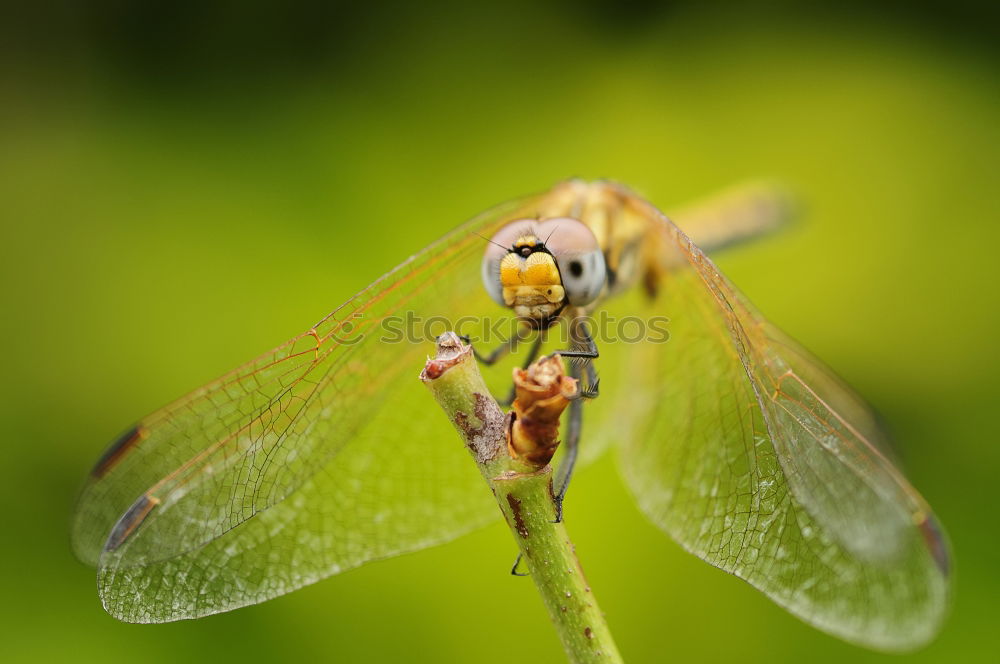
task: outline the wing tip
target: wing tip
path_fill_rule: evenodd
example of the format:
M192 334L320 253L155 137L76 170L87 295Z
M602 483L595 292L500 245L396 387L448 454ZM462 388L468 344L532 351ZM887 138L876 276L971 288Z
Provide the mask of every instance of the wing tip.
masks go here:
M953 568L946 537L938 521L933 515L923 514L917 523L918 527L930 554L942 575L947 579L950 575Z

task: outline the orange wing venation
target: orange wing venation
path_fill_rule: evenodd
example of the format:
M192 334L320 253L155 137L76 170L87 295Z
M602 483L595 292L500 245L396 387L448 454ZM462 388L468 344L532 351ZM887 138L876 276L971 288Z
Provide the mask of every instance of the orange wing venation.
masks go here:
M647 219L664 267L657 299L647 306L671 317L671 340L661 348L638 347L630 363L631 378L649 392L621 406L633 430L620 447L623 471L642 509L689 551L751 583L801 619L847 640L886 650L908 649L926 642L938 630L948 604L948 558L946 541L926 502L884 455L876 419L862 401L817 361L770 325L687 237L654 207L627 193L633 213Z
M213 506L202 508L197 529L188 524L182 546L195 547L233 528L260 511L280 501L316 471L338 446L324 444L321 436L311 435L333 401L341 412L351 405L363 411L365 398L374 398L381 383L376 368L358 358L359 339L378 332L380 322L432 287L452 263L478 253L482 240L475 234L488 232L516 212L527 213L535 198L507 203L469 222L395 268L305 332L251 362L146 417L113 442L99 460L81 496L74 526L74 548L81 559L95 564L103 547L119 548L124 540L136 533L141 523L153 523L152 504L163 514L193 488L225 474L229 484L219 483ZM180 549L160 545L158 556L175 555Z

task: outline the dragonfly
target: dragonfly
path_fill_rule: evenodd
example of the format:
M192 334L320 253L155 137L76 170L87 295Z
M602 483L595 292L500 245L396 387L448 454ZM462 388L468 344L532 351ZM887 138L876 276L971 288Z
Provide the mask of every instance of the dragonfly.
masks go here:
M666 320L669 334L658 338L593 329L569 339L584 357L569 362L597 396L595 363L601 366L600 398L575 400L571 409L586 410L586 436L563 455L562 482L576 449L583 464L613 446L626 484L643 512L691 554L746 581L801 620L844 640L880 650L912 650L933 638L947 613L951 568L948 540L928 504L901 473L875 412L833 372L763 317L706 254L769 231L782 216L773 198L753 188L677 213L687 233L638 194L615 182L572 180L486 211L403 262L300 335L129 426L101 455L85 482L71 529L76 556L97 567L99 596L107 612L123 621L149 623L201 617L264 601L362 564L445 542L498 518L496 505L461 451L441 443L453 439L449 421L426 413L432 406L416 375L427 355L433 324L501 316L521 323L500 351L481 354L494 365L483 372L494 395L508 390L512 366L525 359L518 340L566 325L566 316L599 312L616 321Z

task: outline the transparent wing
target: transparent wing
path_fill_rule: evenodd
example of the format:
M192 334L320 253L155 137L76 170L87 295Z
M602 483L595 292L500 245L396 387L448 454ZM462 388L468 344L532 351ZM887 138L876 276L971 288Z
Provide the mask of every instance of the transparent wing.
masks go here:
M764 181L750 181L729 188L708 198L694 202L676 210L670 210L671 218L698 247L709 254L753 240L782 228L793 219L797 211L797 205L790 191L779 183Z
M880 450L882 434L865 404L817 361L766 322L689 239L650 205L628 194L627 213L648 221L647 243L659 258L660 279L655 300L629 299L628 311L669 316L670 342L635 344L617 355L625 365L617 369L621 399L605 406L618 424L622 471L644 513L695 555L748 581L801 619L847 640L881 649L907 649L923 644L936 633L947 606L949 563L946 542L928 506Z
M113 444L96 465L80 499L73 527L74 548L81 559L98 564L100 595L107 610L120 619L135 622L157 622L202 616L262 601L367 561L420 548L456 537L495 516L497 511L444 418L426 416L433 404L417 377L435 335L459 312L467 316L505 316L484 292L478 275L485 237L509 219L533 215L536 198L504 205L472 221L399 266L309 330L267 354L138 422ZM511 378L507 367L489 373L499 394Z

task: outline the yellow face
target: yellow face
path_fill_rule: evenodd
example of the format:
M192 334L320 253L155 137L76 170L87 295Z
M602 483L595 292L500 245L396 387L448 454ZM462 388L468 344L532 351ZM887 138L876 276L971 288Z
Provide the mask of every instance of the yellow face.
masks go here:
M500 262L500 282L504 304L514 309L516 316L541 320L551 317L565 305L565 293L558 268L553 255L546 250L543 243L538 237L529 234L518 237L513 246L513 250L504 255Z
M511 308L518 317L542 325L552 321L567 306L584 307L595 301L605 288L606 272L603 255L591 230L581 221L566 216L542 221L525 219L509 223L493 236L484 256L482 267L483 282L490 296L501 305Z

